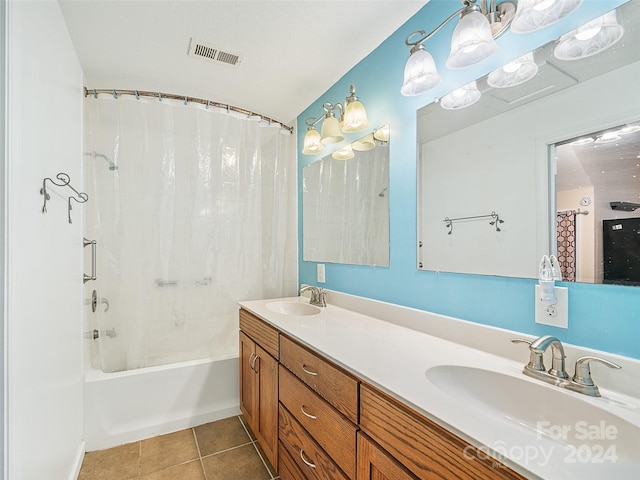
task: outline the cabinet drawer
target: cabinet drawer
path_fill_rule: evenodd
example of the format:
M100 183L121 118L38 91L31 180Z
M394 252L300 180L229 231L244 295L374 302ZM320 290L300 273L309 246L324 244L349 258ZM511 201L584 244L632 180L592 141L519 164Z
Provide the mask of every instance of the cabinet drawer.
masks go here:
M525 480L522 476L476 450L460 438L426 418L409 409L390 397L375 390L371 387L363 384L360 389L360 425L362 430L420 479L435 478L476 479L490 480L499 479L512 479Z
M279 456L278 473L281 480L308 480L308 478L297 465L282 442L279 442Z
M280 404L279 411L279 437L286 450L295 461L299 468L307 478L315 480L349 480L328 455L309 435L304 429L284 407Z
M357 480L415 480L416 478L402 466L366 436L359 432L358 435L358 464L357 468L358 474Z
M279 359L279 335L278 330L244 309L240 309L239 316L240 329L244 332L276 359Z
M352 377L312 352L298 345L282 335L281 340L281 354L280 361L285 366L312 389L320 395L345 416L354 423L358 423L358 382Z
M279 400L296 419L350 478L355 478L356 462L356 426L343 415L338 412L286 369L280 365Z

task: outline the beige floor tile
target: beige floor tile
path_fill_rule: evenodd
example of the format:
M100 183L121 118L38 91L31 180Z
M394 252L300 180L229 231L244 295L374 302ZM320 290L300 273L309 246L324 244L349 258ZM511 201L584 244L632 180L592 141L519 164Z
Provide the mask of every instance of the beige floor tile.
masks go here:
M179 465L176 465L139 477L140 480L206 480L200 459Z
M202 457L235 447L249 443L251 441L238 417L232 417L195 427L195 431L200 452Z
M78 480L126 480L137 477L138 473L140 446L140 442L136 442L104 450L86 453L83 461Z
M207 480L270 480L270 476L253 445L251 444L203 458L203 463L205 470Z
M198 458L198 453L192 429L188 429L177 432L141 441L140 468L140 475L145 475L165 468L171 466L187 462Z
M239 417L250 437L253 442L254 440L255 442L256 438L251 430L248 426L248 424L246 420L243 415L239 415L241 416Z

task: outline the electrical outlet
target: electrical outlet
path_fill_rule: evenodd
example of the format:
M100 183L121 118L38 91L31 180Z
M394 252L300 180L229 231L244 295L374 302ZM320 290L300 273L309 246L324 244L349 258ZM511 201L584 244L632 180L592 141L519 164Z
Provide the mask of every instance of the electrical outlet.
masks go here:
M317 282L320 283L325 283L325 265L323 264L317 264Z
M554 291L557 299L557 303L552 305L546 305L541 300L541 290L539 285L535 285L535 322L541 324L549 325L561 328L568 328L568 288L564 287L554 287Z

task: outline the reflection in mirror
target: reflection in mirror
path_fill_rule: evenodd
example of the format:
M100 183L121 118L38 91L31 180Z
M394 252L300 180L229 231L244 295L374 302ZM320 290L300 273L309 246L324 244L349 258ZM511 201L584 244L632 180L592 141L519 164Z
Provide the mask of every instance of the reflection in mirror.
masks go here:
M615 26L599 29L611 33L610 38L618 41L600 53L589 55L595 51L582 45L565 47L571 40L567 35L532 52L536 67L531 66L529 56L523 56L520 63L529 65L528 71L537 70L535 76L523 83L516 77L515 86L503 88L519 62L503 67L506 72L478 79L475 84L482 96L466 108L445 109L437 101L418 111L418 268L425 270L536 278L540 256L556 252L556 209L549 155L553 145L593 132L603 131L638 120L640 116L640 92L636 84L640 74L640 2L631 1L621 6L613 17L622 27L622 38ZM446 218L483 216L495 211L504 222L498 232L483 218L455 223L452 234L448 234ZM600 266L602 245L594 240L594 250L589 253ZM578 274L577 281L602 281L595 272L590 276ZM566 55L583 56L578 59L566 60ZM605 23L613 25L609 14Z
M378 266L389 266L389 127L385 126L342 148L330 155L312 163L303 169L303 260L308 261Z
M571 281L628 285L640 285L640 209L640 120L608 130L588 134L556 146L556 195L557 225L556 250L564 281Z

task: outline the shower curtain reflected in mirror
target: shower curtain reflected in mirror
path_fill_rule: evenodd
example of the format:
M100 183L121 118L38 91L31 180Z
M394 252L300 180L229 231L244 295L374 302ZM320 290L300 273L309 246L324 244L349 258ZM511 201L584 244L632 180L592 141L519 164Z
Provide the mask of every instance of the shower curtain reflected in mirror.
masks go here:
M98 241L98 281L86 283L85 290L97 289L100 300L96 312L90 315L100 333L98 344L99 360L103 371L116 371L211 357L222 357L237 354L238 330L238 301L295 295L296 284L295 209L295 157L293 136L249 119L167 100L105 99L87 97L85 151L103 154L118 168L114 170L97 155L85 156L85 185L92 202L85 215L86 235Z

